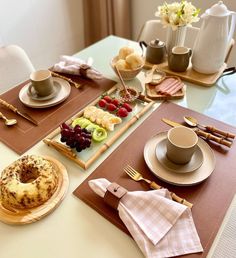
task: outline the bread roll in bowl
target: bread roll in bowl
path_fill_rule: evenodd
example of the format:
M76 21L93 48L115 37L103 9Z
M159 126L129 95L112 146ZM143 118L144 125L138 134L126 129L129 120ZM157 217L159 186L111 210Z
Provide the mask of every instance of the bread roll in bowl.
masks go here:
M126 57L126 61L130 67L132 69L136 69L144 64L144 60L143 59L139 54L133 53L131 54L130 54Z
M116 63L117 64L115 64L118 70L125 70L130 69L130 68L127 62L123 59L119 59Z
M125 59L129 54L134 53L134 49L130 47L126 46L124 47L122 47L119 51L118 58L120 59L124 59L125 61Z

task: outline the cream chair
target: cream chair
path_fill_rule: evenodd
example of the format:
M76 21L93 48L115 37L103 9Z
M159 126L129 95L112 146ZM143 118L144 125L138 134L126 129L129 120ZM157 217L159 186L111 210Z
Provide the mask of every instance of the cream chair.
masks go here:
M152 40L157 38L165 42L166 40L166 33L167 29L163 27L163 26L159 20L147 20L141 29L137 41L144 41L148 43ZM193 48L195 40L200 29L200 28L192 26L193 27L187 27L186 36L184 45L190 48ZM233 47L235 42L233 38L229 45L226 56L225 61L227 63Z
M0 93L4 92L23 81L24 81L29 78L30 73L35 70L29 58L24 50L18 46L14 45L8 45L10 46L6 46L0 47Z

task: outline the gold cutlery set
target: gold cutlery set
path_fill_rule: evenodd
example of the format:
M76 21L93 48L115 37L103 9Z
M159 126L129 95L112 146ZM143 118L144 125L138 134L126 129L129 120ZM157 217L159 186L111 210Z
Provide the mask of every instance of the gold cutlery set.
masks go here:
M24 113L20 111L15 107L4 100L2 99L0 99L0 104L8 109L9 109L15 113L22 117L28 121L34 124L34 125L38 125L38 122L31 117L26 113ZM10 124L8 119L8 124L6 118L1 112L1 119L2 117L5 121L6 126L7 125L11 125L16 124L16 120L14 119L15 120L13 124L13 121L10 122Z
M235 135L231 133L225 132L218 129L210 126L206 126L206 131L204 131L198 128L199 127L194 127L193 129L197 135L202 137L206 140L210 140L226 146L229 147L231 147L232 143L232 141L235 137ZM164 118L162 118L162 121L169 125L173 127L182 126L184 126L183 125L177 122Z

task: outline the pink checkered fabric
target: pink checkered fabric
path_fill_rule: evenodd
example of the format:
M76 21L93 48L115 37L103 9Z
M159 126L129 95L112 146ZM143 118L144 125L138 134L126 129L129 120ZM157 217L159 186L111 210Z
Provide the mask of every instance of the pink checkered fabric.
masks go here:
M121 200L118 207L119 216L126 226L135 241L145 256L151 258L170 257L203 251L192 217L191 210L185 206L171 200L170 195L167 189L159 189L161 190L141 191L128 192ZM106 189L110 182L103 178L90 180L89 185L94 192L100 196L104 197Z

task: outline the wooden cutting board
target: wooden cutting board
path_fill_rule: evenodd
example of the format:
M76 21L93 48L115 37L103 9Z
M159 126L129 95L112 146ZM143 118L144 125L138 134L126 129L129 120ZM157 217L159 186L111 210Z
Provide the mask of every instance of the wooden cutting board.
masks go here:
M57 208L65 196L66 193L69 185L69 180L68 176L67 171L64 165L57 160L51 157L46 156L45 158L51 162L52 162L55 167L56 167L58 175L58 186L55 192L49 200L43 204L37 207L29 209L22 210L16 209L15 208L11 210L7 209L0 203L0 221L1 221L7 224L27 224L35 222L41 219L52 212L53 211Z

